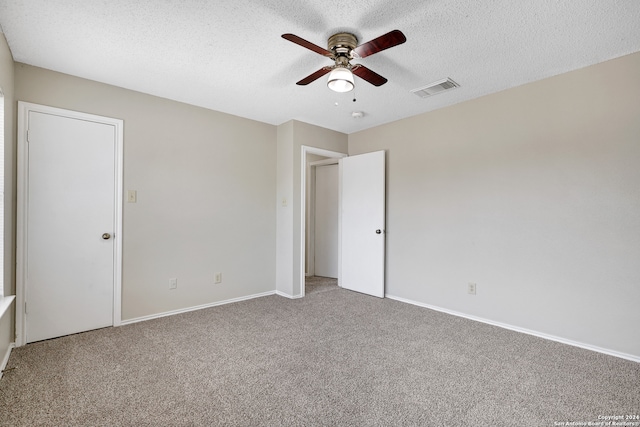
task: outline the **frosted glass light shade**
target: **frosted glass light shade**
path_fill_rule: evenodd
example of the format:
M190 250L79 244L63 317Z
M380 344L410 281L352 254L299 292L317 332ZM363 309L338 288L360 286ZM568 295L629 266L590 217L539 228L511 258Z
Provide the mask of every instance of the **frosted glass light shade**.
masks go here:
M339 67L334 69L333 69L329 75L327 85L330 89L336 92L346 92L351 91L354 87L354 81L352 72L348 68Z

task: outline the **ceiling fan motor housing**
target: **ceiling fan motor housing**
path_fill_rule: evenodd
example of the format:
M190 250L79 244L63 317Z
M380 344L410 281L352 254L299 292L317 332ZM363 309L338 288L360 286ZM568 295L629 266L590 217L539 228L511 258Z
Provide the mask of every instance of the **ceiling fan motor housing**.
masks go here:
M346 57L347 60L352 59L352 52L358 45L358 41L356 36L352 34L348 33L338 33L331 36L328 40L328 49L334 53L336 61L340 57Z

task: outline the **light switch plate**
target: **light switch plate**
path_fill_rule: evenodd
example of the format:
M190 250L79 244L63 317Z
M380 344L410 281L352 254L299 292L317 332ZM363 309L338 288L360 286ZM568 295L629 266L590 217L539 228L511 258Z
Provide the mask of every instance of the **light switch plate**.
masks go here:
M128 190L127 195L127 202L132 203L136 203L137 201L137 194L136 190Z
M468 283L468 294L475 295L476 295L476 283L470 283L472 282Z

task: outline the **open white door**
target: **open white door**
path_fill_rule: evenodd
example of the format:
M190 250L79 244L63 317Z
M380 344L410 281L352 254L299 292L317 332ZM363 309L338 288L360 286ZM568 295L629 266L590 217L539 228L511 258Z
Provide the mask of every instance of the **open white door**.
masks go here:
M343 288L383 298L384 294L385 232L385 151L379 151L340 159L341 219L340 284Z

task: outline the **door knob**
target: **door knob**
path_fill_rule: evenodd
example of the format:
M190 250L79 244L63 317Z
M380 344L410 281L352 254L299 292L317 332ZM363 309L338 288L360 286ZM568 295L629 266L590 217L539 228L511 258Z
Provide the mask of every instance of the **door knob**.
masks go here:
M383 232L379 229L377 229L376 232L376 234L380 234Z
M112 236L108 233L104 233L102 236L103 239L106 240L110 239L111 237Z

